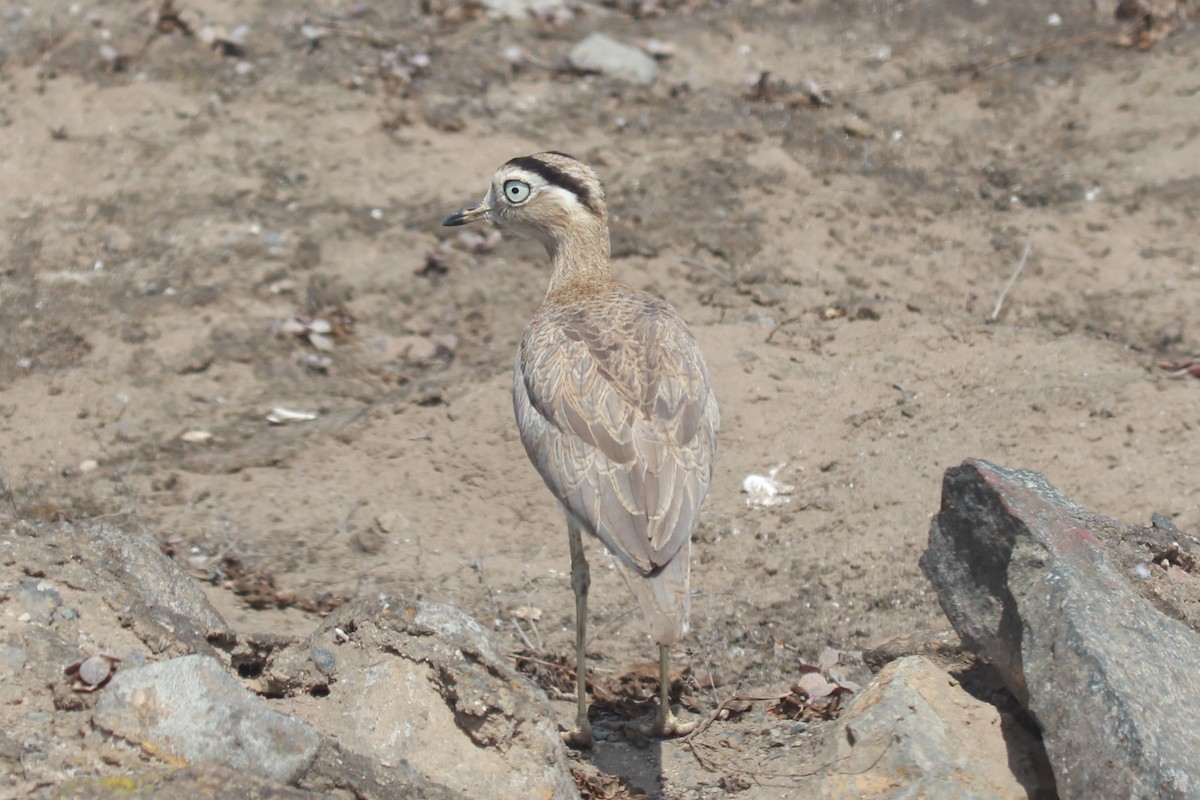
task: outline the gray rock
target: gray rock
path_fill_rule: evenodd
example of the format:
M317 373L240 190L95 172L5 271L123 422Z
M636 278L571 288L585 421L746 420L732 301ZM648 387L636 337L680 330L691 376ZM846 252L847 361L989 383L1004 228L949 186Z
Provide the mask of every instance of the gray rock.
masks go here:
M331 739L326 738L323 743L309 772L301 783L303 788L328 792L339 797L348 795L356 800L468 800L466 796L416 772L406 760L394 752L385 760L368 757L352 751Z
M307 724L267 708L266 703L243 688L213 659L195 654L118 672L100 696L93 719L96 725L161 756L180 758L188 762L217 764L259 775L280 783L291 783L303 776L314 760L320 743L320 735Z
M34 530L34 535L45 540L48 550L69 557L56 572L59 580L103 596L111 606L124 605L130 626L157 653L170 647L175 652L203 652L216 655L208 640L231 637L226 623L189 576L161 552L157 542L147 533L126 531L108 523L84 522L41 526Z
M351 603L330 615L311 637L271 656L262 679L278 690L305 696L293 713L322 724L322 730L348 754L352 753L391 772L417 775L469 797L541 797L571 800L579 797L547 697L499 654L489 633L470 617L452 607L385 597ZM326 675L329 659L314 655L332 649L337 671ZM311 693L315 686L327 687L327 692ZM313 696L328 706L314 706Z
M1062 798L1132 797L1198 798L1200 789L1200 638L1193 630L1163 614L1137 594L1104 552L1104 539L1134 536L1138 529L1089 513L1059 493L1040 474L969 460L945 474L941 510L931 526L929 546L920 563L937 590L943 608L966 645L994 666L1008 687L1038 721Z
M816 796L824 800L857 800L861 798L924 798L928 800L978 800L1053 796L1053 781L1035 736L997 708L971 696L951 676L924 657L910 656L889 663L863 692L855 697L829 734L823 763L836 763L837 767L824 772Z
M9 645L0 645L0 676L3 676L5 672L12 673L16 673L25 666L27 659L26 651L21 647Z
M0 766L2 766L7 770L19 769L23 753L23 749L18 741L12 738L4 731L0 729Z
M653 83L657 76L657 65L653 58L638 48L617 41L599 33L592 33L573 47L568 55L568 61L575 69L586 72L598 72L633 84L648 85Z
M30 580L8 587L5 591L3 601L4 614L22 622L34 622L46 625L51 623L54 613L62 604L62 597L49 580Z

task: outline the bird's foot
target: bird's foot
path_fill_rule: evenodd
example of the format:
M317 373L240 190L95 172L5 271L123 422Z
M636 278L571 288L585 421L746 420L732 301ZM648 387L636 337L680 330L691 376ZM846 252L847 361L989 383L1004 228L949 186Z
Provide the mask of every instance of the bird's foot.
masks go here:
M586 750L591 748L595 741L591 725L586 723L582 725L577 725L570 730L562 732L562 736L565 744L572 749Z
M686 736L696 730L699 721L680 722L668 707L664 713L660 710L652 724L638 726L638 732L647 737L666 738L673 738Z

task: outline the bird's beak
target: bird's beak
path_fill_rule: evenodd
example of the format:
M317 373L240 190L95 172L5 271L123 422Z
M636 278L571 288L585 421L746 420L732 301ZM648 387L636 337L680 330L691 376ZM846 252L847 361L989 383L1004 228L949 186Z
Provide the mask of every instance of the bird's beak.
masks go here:
M485 200L465 207L446 217L442 222L442 226L460 226L486 218L491 209L487 204Z

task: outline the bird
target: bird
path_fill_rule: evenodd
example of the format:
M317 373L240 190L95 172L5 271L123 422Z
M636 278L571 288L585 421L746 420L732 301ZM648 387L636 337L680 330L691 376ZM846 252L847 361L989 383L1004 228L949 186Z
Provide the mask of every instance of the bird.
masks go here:
M618 563L658 646L659 704L653 725L639 726L643 734L664 737L687 735L696 725L679 721L670 707L670 648L687 633L690 609L689 566L692 532L713 478L720 418L712 381L698 342L679 313L663 300L617 279L612 273L606 196L597 173L585 163L560 151L548 151L511 159L494 172L484 198L449 215L441 224L454 227L485 219L544 245L552 265L546 294L520 338L513 373L513 405L520 436L529 459L565 512L571 559L571 582L576 602L576 722L563 736L569 745L585 749L595 742L588 716L585 679L587 606L591 575L583 546L583 533L599 539Z

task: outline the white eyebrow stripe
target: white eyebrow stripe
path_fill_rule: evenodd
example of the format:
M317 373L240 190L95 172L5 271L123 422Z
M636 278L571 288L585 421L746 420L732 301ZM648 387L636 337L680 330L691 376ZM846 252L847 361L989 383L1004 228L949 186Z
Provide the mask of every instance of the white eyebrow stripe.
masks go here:
M542 181L542 185L539 187L539 191L547 193L552 193L567 202L582 209L583 205L578 196L572 191L568 189Z
M518 180L532 186L546 186L550 184L541 176L532 172L518 168L511 168L504 173L502 184L510 180Z

